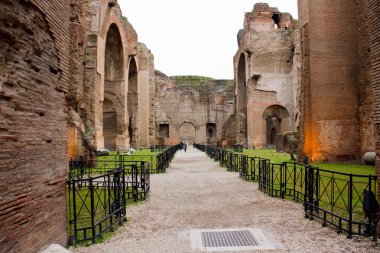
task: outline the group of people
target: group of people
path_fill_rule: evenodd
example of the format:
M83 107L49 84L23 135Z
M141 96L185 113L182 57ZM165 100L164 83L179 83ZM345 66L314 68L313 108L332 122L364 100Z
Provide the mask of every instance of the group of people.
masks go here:
M185 153L187 149L187 144L181 141L180 144L180 150L184 149Z

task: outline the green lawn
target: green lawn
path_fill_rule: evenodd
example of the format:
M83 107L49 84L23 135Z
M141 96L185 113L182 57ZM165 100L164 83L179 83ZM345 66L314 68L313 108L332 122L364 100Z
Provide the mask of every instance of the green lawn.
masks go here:
M361 175L370 175L374 176L376 174L375 167L371 165L356 164L348 163L312 163L312 165L321 169L349 174L350 173ZM275 149L244 149L243 154L253 157L255 156L263 158L270 159L272 163L293 162L290 160L290 154L277 152Z
M77 222L77 227L78 229L91 227L91 201L89 188L83 188L77 188L75 192L75 202L76 206L75 215ZM95 216L94 220L96 224L101 221L108 216L108 212L109 208L108 204L109 197L108 192L106 187L94 188L94 210ZM73 206L74 202L73 200L74 194L72 190L70 192L67 188L66 194L67 204L67 231L70 235L74 235L74 224L70 224L70 220L68 219L74 220L74 210ZM112 233L108 230L105 230L100 237L96 238L96 243L102 242L106 238L110 237ZM138 200L135 202L131 199L126 199L126 206L135 205L141 202L143 200ZM77 238L79 240L84 240L84 235L83 231L78 231ZM110 224L109 220L107 220L101 223L103 228ZM92 232L90 228L86 233L86 237L89 238L92 236ZM92 243L91 240L79 243L79 245L88 245ZM100 233L100 227L96 225L96 233ZM118 228L118 223L114 221L114 229ZM126 194L132 191L131 189L126 190ZM112 192L111 197L112 199Z
M327 171L320 171L320 192L319 196L320 200L319 205L320 207L347 218L349 214L345 211L348 207L349 189L349 175L339 174L330 172L337 172L341 173L368 176L368 175L375 176L375 167L369 165L346 163L312 163L312 165ZM363 221L364 217L362 207L363 194L364 189L368 189L368 177L354 177L353 182L353 191L352 195L354 216L354 220ZM246 149L242 152L251 157L257 156L263 158L270 159L272 163L290 162L290 155L286 153L280 153L273 149ZM303 181L297 179L297 183L295 189L300 192L305 192ZM276 177L277 170L276 168L274 177L275 177L273 188L279 190L280 186L279 176ZM293 188L293 174L287 175L287 188ZM296 178L304 178L304 169L297 169L296 173ZM337 222L336 218L328 215L328 219L333 220ZM376 193L378 192L373 188L371 189ZM294 170L290 170L290 173L294 173ZM256 162L256 168L259 166ZM376 187L373 182L372 186ZM249 170L247 174L251 174Z

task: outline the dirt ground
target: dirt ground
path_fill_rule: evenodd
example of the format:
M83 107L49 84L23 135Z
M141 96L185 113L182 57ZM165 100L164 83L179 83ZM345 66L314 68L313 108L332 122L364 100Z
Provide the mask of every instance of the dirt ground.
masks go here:
M227 172L203 153L190 147L187 152L179 151L166 174L151 175L151 196L147 201L127 209L128 222L124 227L120 228L115 236L107 242L84 248L70 249L74 252L80 253L89 252L106 252L119 253L123 252L138 253L174 253L199 252L191 248L190 239L190 230L198 229L260 228L267 238L276 246L276 250L250 251L245 252L380 252L380 247L374 245L369 238L357 237L348 240L345 235L339 235L331 228L323 228L320 222L305 219L302 205L291 201L272 198L258 190L258 184L241 180L237 172Z

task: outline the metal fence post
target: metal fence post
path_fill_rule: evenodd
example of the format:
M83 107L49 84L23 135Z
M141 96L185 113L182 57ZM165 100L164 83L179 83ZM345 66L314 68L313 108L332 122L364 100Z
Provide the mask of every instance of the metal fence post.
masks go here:
M90 207L91 213L91 223L92 235L91 237L92 243L95 243L95 237L96 233L95 224L95 214L94 199L94 195L93 180L94 179L90 178L90 203L91 209Z
M347 238L350 239L352 238L352 228L353 210L353 177L352 172L349 177L350 178L349 183L349 191L348 195L349 214L348 229L348 233Z
M112 188L111 190L111 180L110 173L108 173L107 176L107 187L108 203L109 209L108 207L109 214L111 214L113 213L113 204L111 200L112 197L111 192ZM113 219L112 215L110 215L110 231L113 232L113 227L112 229L113 223Z

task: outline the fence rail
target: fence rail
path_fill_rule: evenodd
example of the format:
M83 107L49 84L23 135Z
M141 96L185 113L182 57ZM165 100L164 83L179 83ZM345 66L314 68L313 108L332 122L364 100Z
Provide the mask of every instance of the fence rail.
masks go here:
M377 177L370 175L357 175L326 170L319 168L302 164L287 162L277 164L272 162L268 159L257 157L249 157L240 153L222 149L215 146L209 146L198 144L194 144L195 147L204 152L211 158L219 162L221 166L226 167L228 171L237 171L244 180L258 182L259 189L272 197L287 198L303 203L305 212L305 217L311 219L317 219L321 220L323 226L330 225L337 228L338 232L346 232L349 239L354 235L361 235L377 237L376 230L376 213L378 210L376 199L377 189Z
M144 156L138 155L131 159L132 156L119 155L115 156L106 156L99 159L95 157L80 157L71 159L69 163L69 173L67 183L67 211L68 223L69 245L87 241L95 242L96 238L101 236L106 231L112 231L115 225L122 223L125 218L126 208L127 201L133 201L144 200L148 196L150 189L150 175L153 170L154 173L165 172L179 147L180 146L176 145L168 148L163 152L156 155L149 161L154 161L153 166L144 159L138 159Z
M75 179L69 179L67 182L67 195L69 238L69 245L90 240L94 243L96 238L100 236L104 232L108 230L112 231L114 226L122 223L126 213L125 180L124 170L120 168L114 171L111 171L103 175L89 178Z

